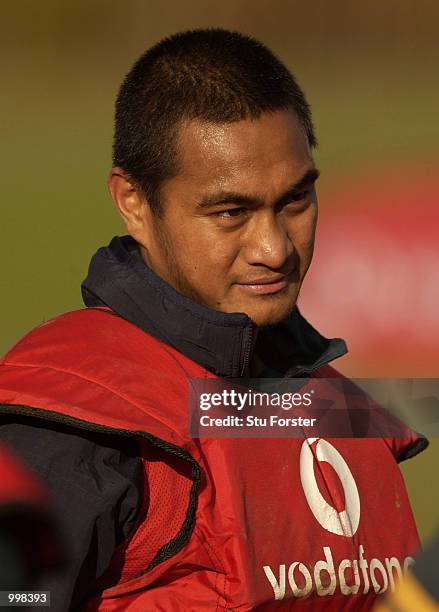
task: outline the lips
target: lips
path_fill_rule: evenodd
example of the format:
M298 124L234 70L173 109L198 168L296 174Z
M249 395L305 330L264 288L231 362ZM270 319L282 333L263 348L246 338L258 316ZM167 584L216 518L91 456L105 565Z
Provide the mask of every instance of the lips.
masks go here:
M240 284L253 286L254 285L261 285L277 283L278 282L286 279L287 275L282 274L278 274L278 275L267 277L260 277Z
M262 277L243 283L236 283L240 288L250 294L263 295L273 294L279 292L287 286L291 279L291 273L288 275L278 275L267 277Z

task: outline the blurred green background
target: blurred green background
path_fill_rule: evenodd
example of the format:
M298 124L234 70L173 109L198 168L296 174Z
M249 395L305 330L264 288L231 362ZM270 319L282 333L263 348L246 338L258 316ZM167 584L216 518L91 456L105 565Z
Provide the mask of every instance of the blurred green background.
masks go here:
M248 0L144 2L136 1L2 0L0 41L2 62L1 137L2 195L1 200L1 320L0 353L6 350L29 328L61 312L81 306L79 286L93 252L123 230L107 194L105 182L110 165L113 105L119 82L139 54L163 36L186 28L222 26L254 35L274 50L297 76L311 103L320 145L316 158L323 173L320 183L320 201L331 200L331 210L326 215L338 214L336 193L346 184L400 166L408 176L413 172L434 177L437 172L439 132L438 33L439 3L431 0L370 0L366 3L317 0L311 2ZM434 484L439 467L439 444L433 439L429 450L402 466L422 538L427 539L437 525L439 494ZM352 355L339 367L362 376L362 363ZM429 360L428 376L439 376L436 360ZM407 376L417 363L408 361L402 375ZM334 328L324 332L335 335L342 333ZM413 202L414 215L419 209L420 202Z

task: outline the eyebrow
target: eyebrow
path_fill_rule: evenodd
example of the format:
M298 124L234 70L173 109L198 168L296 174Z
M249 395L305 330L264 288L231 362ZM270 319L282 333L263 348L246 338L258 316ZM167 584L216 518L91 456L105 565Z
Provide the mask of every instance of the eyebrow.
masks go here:
M230 203L246 205L257 205L262 206L264 202L263 198L232 191L221 191L205 197L198 203L198 207L204 209L224 204L230 204ZM295 184L291 185L281 197L276 201L275 206L281 205L287 201L292 197L296 196L303 188L315 182L320 177L320 172L316 167L312 167L305 172Z

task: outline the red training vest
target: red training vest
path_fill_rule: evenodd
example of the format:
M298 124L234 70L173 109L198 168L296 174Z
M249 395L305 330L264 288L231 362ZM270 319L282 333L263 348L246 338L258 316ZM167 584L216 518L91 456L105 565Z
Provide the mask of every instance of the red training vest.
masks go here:
M403 481L395 458L417 440L415 434L405 439L192 439L188 437L187 412L188 378L216 378L196 363L117 316L93 308L65 314L36 328L21 340L0 362L0 401L3 411L30 414L80 427L129 435L142 440L146 495L135 534L116 551L113 561L86 610L139 612L143 611L274 610L368 610L377 594L393 589L397 579L411 564L420 544ZM334 371L327 365L313 376L334 376Z

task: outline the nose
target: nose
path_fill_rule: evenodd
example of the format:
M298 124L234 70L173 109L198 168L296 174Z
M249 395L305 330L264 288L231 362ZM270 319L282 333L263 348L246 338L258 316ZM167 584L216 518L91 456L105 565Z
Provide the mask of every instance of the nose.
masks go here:
M294 245L288 234L287 229L278 215L271 211L260 211L260 214L254 217L245 238L245 254L246 262L251 265L258 265L277 270L281 270L289 266L289 261L295 252Z

